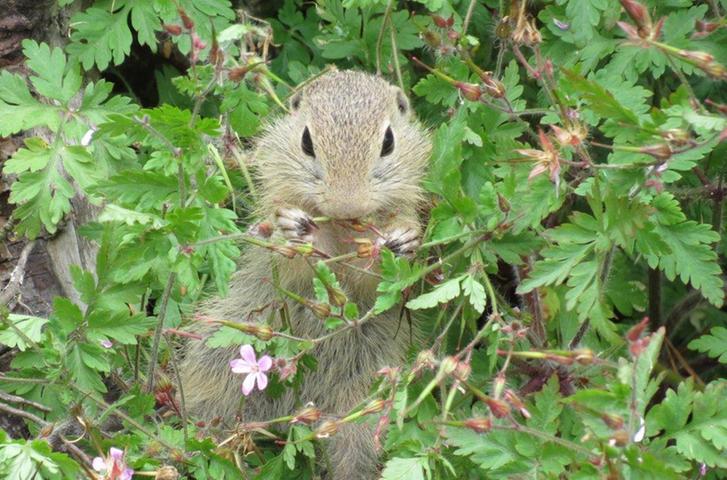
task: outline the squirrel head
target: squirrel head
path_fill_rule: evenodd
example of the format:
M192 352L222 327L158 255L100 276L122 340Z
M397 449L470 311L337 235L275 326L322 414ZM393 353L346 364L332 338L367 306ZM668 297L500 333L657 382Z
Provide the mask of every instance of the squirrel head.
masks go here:
M419 183L424 173L431 147L427 133L412 114L408 100L402 91L379 77L355 71L335 71L321 76L304 87L290 99L290 113L269 126L258 142L255 157L265 198L270 203L287 203L334 218L355 219L417 203L420 193Z

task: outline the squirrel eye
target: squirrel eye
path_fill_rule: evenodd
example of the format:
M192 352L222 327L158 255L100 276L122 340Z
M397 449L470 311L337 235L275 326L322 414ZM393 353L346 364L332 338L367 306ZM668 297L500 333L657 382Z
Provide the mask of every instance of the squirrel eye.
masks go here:
M382 146L381 153L382 157L390 155L393 151L394 147L394 136L391 127L388 127L385 133Z
M302 136L301 145L302 151L307 155L315 158L315 153L312 140L310 134L308 127L305 127Z

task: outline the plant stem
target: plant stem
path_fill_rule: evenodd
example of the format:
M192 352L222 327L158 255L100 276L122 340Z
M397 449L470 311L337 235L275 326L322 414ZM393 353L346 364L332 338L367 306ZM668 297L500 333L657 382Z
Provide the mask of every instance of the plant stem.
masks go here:
M159 348L163 327L169 300L176 278L176 273L171 272L168 277L161 299L161 301L153 342L150 361L148 369L147 386L147 391L150 393L154 393L155 371L158 358Z
M383 42L384 32L389 21L393 4L393 0L388 0L380 29L378 33L376 45L376 69L377 75L381 75L381 53Z

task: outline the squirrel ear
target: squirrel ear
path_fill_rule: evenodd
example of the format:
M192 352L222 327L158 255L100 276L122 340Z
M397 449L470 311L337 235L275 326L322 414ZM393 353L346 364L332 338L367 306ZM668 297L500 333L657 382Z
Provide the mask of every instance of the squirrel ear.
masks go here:
M408 114L410 106L408 99L404 93L401 89L397 87L392 87L395 89L396 93L397 108L402 115Z
M292 111L296 111L299 108L302 97L302 94L303 93L299 92L295 94L289 99L289 104Z

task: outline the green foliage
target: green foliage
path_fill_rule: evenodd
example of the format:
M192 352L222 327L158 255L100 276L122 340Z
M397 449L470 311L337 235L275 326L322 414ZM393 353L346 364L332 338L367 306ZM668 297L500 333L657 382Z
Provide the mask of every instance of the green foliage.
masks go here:
M359 421L375 428L384 480L484 478L695 478L702 469L727 469L727 419L724 408L727 350L724 225L727 33L724 2L648 1L641 19L614 0L549 0L545 2L332 0L287 0L266 20L236 14L229 0L97 0L72 15L69 43L62 49L30 40L23 42L27 75L0 71L0 137L24 134L23 146L3 163L16 236L31 239L56 234L75 213L75 198L99 206L100 214L77 231L99 248L92 271L71 267L76 297L55 297L50 318L0 311L0 344L14 350L8 371L0 375L0 387L26 411L31 434L68 416L84 419L84 435L74 443L92 458L115 446L134 469L151 477L161 465L172 464L187 478L317 478L326 462L322 450L332 432L320 432L321 421L299 418L303 403L283 416L240 426L198 422L175 397L178 349L194 321L209 323L209 348L251 346L276 358L266 396L299 399L301 380L316 367L316 344L365 325L383 311L396 312L402 322L416 322L410 359L381 372L365 401L348 412L321 412L340 429ZM333 66L379 73L404 90L431 135L433 149L424 183L427 225L418 252L404 258L381 246L377 225L351 224L351 252L327 252L267 235L265 219L257 219L252 139L283 110L293 89ZM277 253L266 281L279 288L276 299L231 319L197 318L194 305L212 295L225 295L241 254L242 243ZM74 478L82 473L78 458L51 451L44 441L11 440L0 431L0 474L5 478ZM139 106L136 83L124 70L139 58L139 49L157 54L153 65L159 104ZM309 263L312 280L304 294L279 287L288 259ZM303 307L320 318L322 335L308 338L292 316ZM363 301L348 279L346 264L376 285L377 296ZM110 415L124 423L111 440L97 432Z

